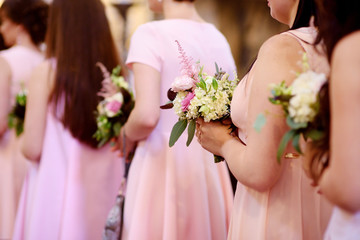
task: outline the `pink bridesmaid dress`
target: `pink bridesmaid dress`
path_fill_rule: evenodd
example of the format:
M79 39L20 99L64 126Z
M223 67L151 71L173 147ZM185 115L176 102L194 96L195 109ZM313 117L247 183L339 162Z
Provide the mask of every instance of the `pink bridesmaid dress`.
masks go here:
M287 159L282 162L284 166L282 173L276 184L270 190L263 192L259 192L248 187L238 182L237 188L235 196L232 216L228 239L233 240L316 240L322 239L331 213L331 206L324 197L317 193L317 189L311 186L311 180L307 178L302 168L302 158L295 159ZM254 65L235 90L231 108L232 118L234 123L239 129L239 136L242 141L246 143L246 125L250 91L253 79L253 71L256 67L256 61ZM315 52L310 43L314 41L316 34L315 28L302 28L282 33L296 39L302 46L309 57L310 65L313 71L328 73L328 65L325 57L319 55ZM276 161L276 159L267 159L270 161Z
M171 130L178 119L173 110L161 110L159 121L156 127L146 140L140 142L138 146L129 172L125 208L123 239L135 240L181 240L226 239L230 217L233 197L229 175L225 163L215 164L212 155L201 147L195 139L190 146L186 147L187 134L185 133L171 149L168 143ZM161 75L161 90L160 102L164 104L168 101L167 92L175 78L181 74L178 47L174 40L179 41L188 56L194 58L194 63L199 60L201 65L205 65L205 71L210 74L215 73L215 62L231 75L236 68L228 43L222 34L211 24L181 19L172 19L147 23L139 27L132 37L127 64L131 68L133 63L141 63L150 66L158 71Z
M13 227L22 184L26 174L27 168L27 162L21 154L19 150L19 144L21 137L16 137L15 130L8 130L0 140L0 239L3 240L12 238ZM30 76L33 69L43 61L43 55L39 52L33 50L22 46L16 46L0 52L0 56L4 58L10 66L11 74L11 104L9 112L15 103L15 96L21 89L21 84L26 88L26 83Z
M124 170L124 162L107 145L99 149L93 149L75 139L58 118L53 106L49 104L43 148L39 164L33 164L29 170L23 186L16 222L13 240L48 240L52 239L63 240L97 240L101 239L107 216L114 203Z

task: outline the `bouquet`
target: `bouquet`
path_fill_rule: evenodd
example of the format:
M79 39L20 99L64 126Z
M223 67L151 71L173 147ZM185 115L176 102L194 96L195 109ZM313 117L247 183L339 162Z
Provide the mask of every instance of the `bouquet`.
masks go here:
M8 116L8 127L11 129L15 128L16 136L20 136L22 133L24 129L24 122L26 106L27 96L27 90L23 88L20 92L16 95L15 104Z
M286 118L286 122L290 129L283 137L280 143L277 154L277 159L279 163L287 144L291 141L294 148L300 155L302 152L299 143L301 135L306 140L309 138L315 141L322 139L324 135L322 123L317 121L317 117L320 107L319 97L318 95L321 88L327 80L325 74L312 71L309 66L306 53L303 54L303 72L297 75L297 77L291 85L287 86L284 81L279 84L271 84L270 87L272 96L268 98L272 104L279 105L282 107L284 114ZM255 123L255 128L259 130L265 123L265 118L263 114L260 114Z
M98 65L102 71L104 78L102 82L102 90L97 94L104 99L98 103L96 114L97 130L93 136L99 142L97 147L100 147L107 143L111 138L119 136L121 127L125 124L135 103L133 94L123 76L120 76L120 66L114 68L111 74L109 73L104 65L100 63L97 63L97 67Z
M224 119L230 117L230 105L234 90L238 83L238 79L232 80L229 79L229 75L221 70L215 62L216 72L214 76L208 74L203 71L203 67L199 67L199 64L192 64L192 59L186 56L185 52L178 41L177 42L180 55L182 67L182 75L176 78L168 92L168 96L171 101L160 107L163 109L173 108L179 119L175 124L172 130L169 141L169 146L172 147L179 138L186 128L188 128L188 137L186 145L189 146L193 139L196 127L196 119L202 117L205 122ZM220 156L215 156L215 163L223 160Z

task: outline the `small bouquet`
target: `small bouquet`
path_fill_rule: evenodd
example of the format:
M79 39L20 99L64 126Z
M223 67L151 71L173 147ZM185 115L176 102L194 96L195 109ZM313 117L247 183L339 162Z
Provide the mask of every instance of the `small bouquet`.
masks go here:
M277 159L279 163L285 149L289 141L292 141L292 145L299 154L303 154L302 153L299 143L301 135L302 135L306 141L309 138L315 141L322 139L323 135L323 127L321 123L316 121L316 117L319 112L320 104L318 95L321 88L327 80L326 75L322 73L317 73L311 70L310 69L306 53L303 54L303 72L299 74L292 84L287 87L284 81L279 84L271 84L270 86L272 95L268 100L273 104L281 106L286 117L286 122L290 129L283 137L280 143L277 154ZM254 124L255 128L259 130L265 123L265 118L263 114L260 114Z
M24 122L26 106L27 96L27 91L24 87L16 96L15 100L15 104L8 116L8 127L11 129L15 128L16 136L20 136L22 133L24 129Z
M203 70L203 67L192 64L192 59L186 56L185 52L177 40L177 42L180 55L182 67L182 75L176 78L168 92L168 96L171 101L160 107L163 109L173 108L179 117L178 121L173 127L169 141L169 146L172 147L187 127L188 129L188 137L186 145L189 146L193 139L196 127L196 119L200 117L204 118L205 123L214 120L221 120L230 117L230 105L234 90L238 83L238 79L232 80L229 79L229 75L221 70L215 62L216 72L214 76L206 74ZM220 157L215 155L215 163L224 160Z
M97 67L98 65L103 73L104 79L102 83L102 90L97 94L104 99L98 104L96 114L97 130L93 136L99 142L98 147L100 147L107 143L111 138L119 136L121 127L125 124L135 103L133 94L130 89L128 82L125 81L124 77L120 76L120 66L114 68L111 74L111 76L104 65L100 63L97 63Z

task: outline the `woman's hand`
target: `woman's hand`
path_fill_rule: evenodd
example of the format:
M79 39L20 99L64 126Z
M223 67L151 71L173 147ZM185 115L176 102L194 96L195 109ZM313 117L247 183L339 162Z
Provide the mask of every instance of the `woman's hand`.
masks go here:
M221 156L223 156L221 150L222 147L225 142L230 139L233 139L233 136L231 136L231 130L230 125L225 125L219 121L204 122L203 118L199 118L196 123L197 127L196 134L198 141L202 146L205 149L211 152L216 155Z
M118 138L113 140L113 141L115 144L115 146L111 149L114 151L119 150L120 152L120 156L125 158L125 161L129 162L130 161L131 161L134 154L137 146L137 142L133 141L129 138L126 135L125 131L125 127L122 127Z

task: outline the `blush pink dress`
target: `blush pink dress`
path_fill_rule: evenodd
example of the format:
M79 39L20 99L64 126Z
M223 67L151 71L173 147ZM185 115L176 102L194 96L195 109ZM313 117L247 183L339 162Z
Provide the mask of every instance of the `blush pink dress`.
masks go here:
M34 164L30 167L23 186L16 222L13 240L46 240L50 239L65 240L97 240L102 239L102 234L108 213L115 202L116 197L124 171L124 162L107 145L99 149L93 149L82 143L72 136L69 130L65 129L62 123L54 112L52 104L48 108L42 154L39 164ZM59 107L57 112L62 112Z
M338 207L334 207L333 214L332 214L330 222L328 226L324 240L339 240L337 239L346 240L358 240L360 237L360 212L352 213L346 211Z
M21 186L26 174L27 166L27 162L21 154L19 150L19 144L21 137L16 137L15 130L8 130L0 140L0 239L11 239L12 235L18 201L20 196ZM43 55L39 52L33 50L22 46L16 46L0 52L0 56L6 60L10 67L11 73L11 105L8 110L9 112L14 105L16 95L21 89L21 85L26 88L26 83L30 76L33 69L43 61Z
M178 118L172 109L168 110L161 110L159 121L156 127L146 140L139 142L129 173L125 209L123 239L150 240L179 240L226 239L230 217L233 197L229 175L225 163L215 164L212 155L201 147L195 138L190 146L186 147L187 134L185 133L171 149L169 145L169 138L173 125L177 122ZM151 22L140 26L132 37L127 63L130 69L133 63L140 63L148 65L158 71L161 75L161 92L160 101L163 105L168 101L167 92L175 78L181 75L178 47L174 40L179 41L188 56L194 58L194 63L199 60L201 64L205 66L205 71L212 75L215 71L215 62L232 75L236 67L228 44L223 35L211 24L179 19L173 19Z
M282 173L276 184L270 190L263 192L259 192L248 187L239 182L236 189L232 216L228 239L234 240L322 240L331 212L331 206L321 195L317 193L317 189L311 186L311 180L307 178L302 168L302 158L296 159L287 159L282 162L284 166ZM254 68L255 70L256 66L256 61L253 67L236 88L231 106L232 120L239 129L239 136L242 141L246 143L247 122L247 116L250 90L252 85ZM328 73L328 65L325 57L318 55L309 43L313 42L317 32L312 28L302 28L300 29L286 32L285 34L296 39L302 46L309 56L311 67L314 71ZM267 159L270 161L276 161L276 159Z

